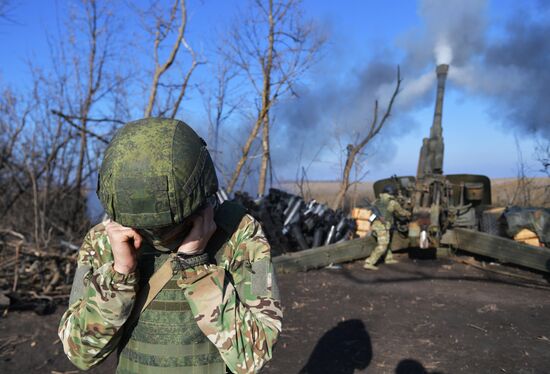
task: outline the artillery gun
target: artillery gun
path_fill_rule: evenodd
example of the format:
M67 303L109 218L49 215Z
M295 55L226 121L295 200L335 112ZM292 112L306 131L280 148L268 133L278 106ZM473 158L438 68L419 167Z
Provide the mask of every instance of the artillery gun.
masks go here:
M550 273L550 248L538 247L517 242L500 234L500 213L494 213L495 209L502 212L504 208L491 209L491 183L488 177L482 175L464 174L444 175L443 170L444 145L442 131L442 114L445 84L449 65L439 65L436 70L437 76L437 94L433 121L428 138L423 139L416 176L395 176L374 182L375 197L379 196L387 185L393 185L397 190L401 205L412 212L411 220L407 221L395 220L397 228L391 240L391 249L396 250L412 247L429 248L437 248L449 246L474 254L496 259L503 263L511 263L540 271ZM275 257L273 261L277 271L300 271L363 258L369 255L376 245L374 238L369 235L363 238L332 244ZM546 243L550 243L550 217L546 220L540 219L539 231L546 239ZM523 222L515 222L514 226L521 226ZM539 218L543 217L542 212L537 212ZM507 225L510 226L510 220L506 219Z
M473 254L496 259L503 263L510 263L539 271L550 273L550 248L539 247L525 244L511 240L508 235L501 235L503 209L491 207L491 183L489 178L483 175L465 174L444 175L443 170L444 144L442 132L442 113L446 79L449 65L440 65L436 67L437 81L437 95L433 121L428 138L423 139L416 176L395 176L374 182L375 197L380 195L386 186L392 185L396 188L401 205L413 213L409 221L395 220L397 229L392 236L390 244L392 250L411 248L436 249L450 247ZM363 238L331 244L274 257L273 262L278 272L302 271L364 258L372 252L377 244L370 234ZM536 211L538 229L537 232L546 244L550 243L550 213L546 216L540 211ZM520 217L514 217L512 224L508 215L505 220L508 227L514 226L519 227L525 224ZM449 253L446 249L435 253Z
M412 216L409 222L397 221L397 234L392 237L391 247L395 250L408 247L435 248L439 247L442 238L448 228L459 228L478 229L482 210L491 203L491 186L489 177L481 175L466 174L444 175L443 170L444 148L442 125L442 117L445 86L449 65L443 64L436 67L437 80L437 90L434 115L429 137L423 139L416 176L398 176L376 181L374 185L374 193L377 198L386 185L393 185L398 191L398 198L402 206L412 211Z

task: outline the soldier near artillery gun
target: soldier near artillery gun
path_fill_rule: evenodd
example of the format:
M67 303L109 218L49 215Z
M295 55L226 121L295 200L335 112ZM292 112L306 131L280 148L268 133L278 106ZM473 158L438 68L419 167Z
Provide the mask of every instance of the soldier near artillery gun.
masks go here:
M374 203L370 220L372 225L371 228L374 236L376 237L377 245L369 257L366 259L363 267L368 270L375 270L379 269L376 265L377 261L384 255L384 263L389 264L398 263L393 257L391 249L389 249L389 245L392 231L394 227L394 214L403 218L407 218L411 216L410 212L402 208L396 199L397 191L393 185L387 185L384 189L380 196Z
M257 372L271 357L273 347L281 330L282 314L270 256L270 248L259 223L238 204L229 202L218 205L215 195L218 189L217 177L205 142L185 123L175 120L150 118L126 124L113 139L106 151L99 176L98 195L111 220L96 226L89 231L79 252L78 264L68 309L60 320L59 333L66 354L75 365L82 369L93 367L118 348L118 373L158 373L191 372L196 373Z

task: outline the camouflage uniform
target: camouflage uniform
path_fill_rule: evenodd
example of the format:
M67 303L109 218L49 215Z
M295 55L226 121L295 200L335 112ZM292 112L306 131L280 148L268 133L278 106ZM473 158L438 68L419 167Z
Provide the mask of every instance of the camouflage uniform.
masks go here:
M394 262L392 252L388 247L390 243L391 231L393 224L393 215L395 214L404 217L409 217L411 213L402 208L395 198L391 195L387 193L382 193L375 205L384 207L381 210L383 222L378 218L373 221L371 228L377 239L377 245L369 257L365 261L365 265L375 265L381 256L385 254L384 261L387 262Z
M270 260L270 248L259 224L249 215L245 215L238 228L221 249L221 261L217 264L186 270L177 282L189 303L196 322L201 330L218 349L229 370L238 373L256 372L272 357L272 349L281 330L282 313ZM78 368L87 369L100 362L116 349L122 335L124 325L132 310L137 291L138 277L135 273L124 276L114 271L111 249L103 224L99 224L89 231L79 252L78 267L87 271L80 298L71 303L60 322L59 333L67 356Z
M87 369L97 364L118 348L118 373L223 373L227 369L237 373L257 372L272 356L273 347L281 330L282 312L270 256L270 247L258 222L235 203L224 203L215 210L214 219L217 229L204 248L211 262L199 262L194 266L174 271L171 278L139 316L135 318L141 299L146 292L150 277L170 257L170 251L145 237L137 253L137 271L126 275L115 272L112 248L104 224L99 224L89 231L79 252L78 264L68 309L60 320L59 333L66 354L78 368ZM217 176L205 142L187 125L181 121L158 118L149 118L129 123L119 130L107 148L99 175L98 195L109 217L118 224L138 230L183 226L189 217L207 204L218 189Z

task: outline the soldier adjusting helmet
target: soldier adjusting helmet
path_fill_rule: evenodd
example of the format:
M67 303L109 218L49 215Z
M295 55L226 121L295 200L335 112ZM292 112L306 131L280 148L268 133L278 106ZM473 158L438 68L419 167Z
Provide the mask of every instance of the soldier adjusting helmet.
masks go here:
M179 224L204 205L208 198L217 192L218 184L214 166L204 140L197 135L194 130L182 121L158 118L148 118L128 123L119 130L107 148L99 174L97 194L103 206L110 218L124 226L143 229L164 227Z

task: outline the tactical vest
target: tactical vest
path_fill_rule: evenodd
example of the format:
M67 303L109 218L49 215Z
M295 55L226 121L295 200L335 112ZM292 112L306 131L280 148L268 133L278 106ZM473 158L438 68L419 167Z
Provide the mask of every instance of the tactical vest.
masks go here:
M374 203L375 206L378 210L383 220L386 224L393 225L393 215L389 210L389 205L391 198L388 194L388 196L383 196L387 194L381 194L381 195Z
M185 373L200 374L211 374L226 373L226 366L218 350L202 332L195 321L189 305L185 298L183 290L177 286L176 282L181 276L177 273L157 295L141 315L134 325L125 327L125 333L119 349L119 358L117 373L124 374L135 373L146 374L150 373L159 374ZM246 210L236 203L226 202L219 207L214 218L218 228L208 244L207 250L213 263L220 263L223 245L237 228ZM154 272L165 262L169 255L151 247L142 247L139 263L140 285L146 284Z

